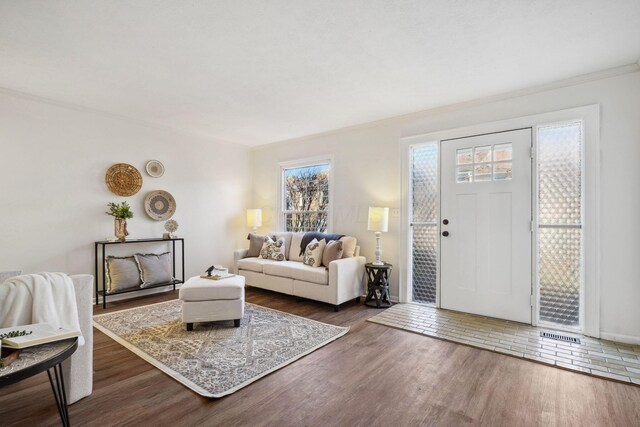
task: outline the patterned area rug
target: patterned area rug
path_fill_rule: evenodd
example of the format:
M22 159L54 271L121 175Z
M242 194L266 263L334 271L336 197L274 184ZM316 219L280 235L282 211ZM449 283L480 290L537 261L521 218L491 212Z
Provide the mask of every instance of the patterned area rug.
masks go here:
M350 328L331 325L252 304L245 303L245 313L239 328L233 327L233 321L221 322L195 323L193 332L187 332L185 326L181 321L181 300L174 300L96 316L93 323L96 328L175 379L203 396L217 398L230 394L268 374L283 367L346 334Z

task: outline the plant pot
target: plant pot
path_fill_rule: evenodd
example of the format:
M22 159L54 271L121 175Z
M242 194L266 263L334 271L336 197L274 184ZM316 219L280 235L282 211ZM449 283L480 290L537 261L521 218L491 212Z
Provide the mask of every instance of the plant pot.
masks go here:
M127 230L127 224L126 219L122 218L115 218L114 221L114 229L115 237L121 241L122 242L124 242L129 234Z

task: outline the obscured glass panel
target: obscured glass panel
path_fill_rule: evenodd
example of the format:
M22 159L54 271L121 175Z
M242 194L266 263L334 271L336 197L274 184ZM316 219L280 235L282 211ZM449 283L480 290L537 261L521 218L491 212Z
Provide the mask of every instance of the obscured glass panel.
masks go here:
M539 317L541 321L571 327L580 327L580 294L583 277L582 272L582 153L583 147L582 122L577 122L539 127L537 132L538 150L538 267L540 298Z
M412 228L412 253L413 271L412 275L413 283L413 301L435 304L436 300L437 268L438 229L437 225L415 224Z
M581 269L581 242L582 230L575 228L541 228L538 235L539 253L540 311L540 320L565 326L579 326Z
M433 145L423 146L412 149L412 171L411 180L412 202L413 209L412 216L414 222L419 222L436 221L437 217L438 199L438 145Z
M412 148L411 167L412 220L412 301L435 304L436 298L437 275L438 227L438 193L439 189L438 174L438 160L439 156L437 143ZM472 166L463 166L468 169L469 174L472 173ZM470 161L472 150L468 149L468 156Z
M539 206L539 224L581 224L581 181L581 149L582 131L581 122L564 126L552 126L539 128L538 133Z

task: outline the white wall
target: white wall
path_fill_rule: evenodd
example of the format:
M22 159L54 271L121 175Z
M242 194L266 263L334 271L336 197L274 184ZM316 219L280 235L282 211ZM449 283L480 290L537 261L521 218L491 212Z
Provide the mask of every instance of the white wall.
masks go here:
M26 272L49 271L94 274L94 241L113 237L113 218L104 214L107 202L128 200L136 216L128 222L129 238L162 237L164 221L156 222L146 215L143 206L144 196L151 190L166 190L176 198L177 208L174 217L179 223L178 235L185 238L187 277L198 274L215 262L232 267L233 250L245 244L244 210L247 206L251 177L249 148L237 145L210 141L164 129L142 125L94 112L66 108L0 92L0 270L19 268ZM126 198L110 193L104 181L106 169L118 161L131 164L141 172L144 182L139 194ZM145 162L152 159L160 160L165 165L165 174L160 178L150 178L144 171ZM166 250L167 244L155 245L122 245L115 253Z
M640 210L640 189L636 172L640 155L640 71L633 72L485 103L477 103L404 117L302 139L282 142L254 149L253 164L253 205L265 209L265 230L275 227L279 177L278 162L326 154L334 154L334 232L354 234L362 246L362 254L372 260L375 242L373 234L366 230L367 206L380 205L401 209L401 153L399 139L403 137L593 104L601 105L601 203L601 330L605 337L640 341L640 222L637 215ZM399 261L400 239L400 216L390 219L389 233L383 234L383 258L397 266ZM398 296L398 268L393 273L392 295Z

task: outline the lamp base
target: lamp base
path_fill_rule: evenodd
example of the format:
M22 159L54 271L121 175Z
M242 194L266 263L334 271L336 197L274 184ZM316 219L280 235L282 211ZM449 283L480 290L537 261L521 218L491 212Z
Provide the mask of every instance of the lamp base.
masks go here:
M380 266L384 266L385 264L384 262L380 261L376 261L372 262L372 265Z

